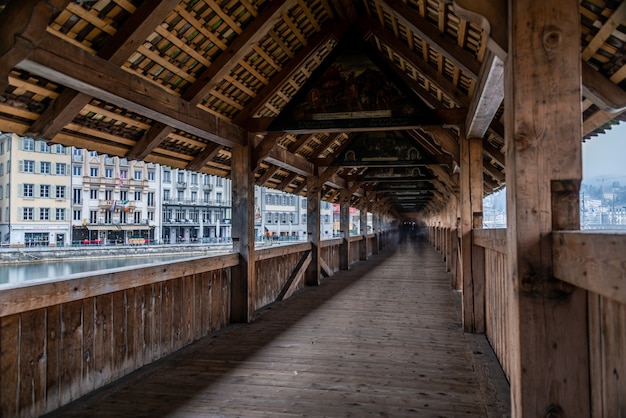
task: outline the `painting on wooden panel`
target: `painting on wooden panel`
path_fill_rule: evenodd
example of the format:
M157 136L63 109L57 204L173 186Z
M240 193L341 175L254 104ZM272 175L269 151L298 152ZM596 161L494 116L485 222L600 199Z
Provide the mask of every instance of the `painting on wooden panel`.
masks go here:
M365 166L370 165L379 166L405 164L411 166L418 166L432 163L431 159L423 149L410 138L400 131L380 131L376 132L364 132L355 136L348 147L341 152L334 161L334 165L349 166L354 165ZM421 175L421 171L417 170L411 174L416 176ZM396 175L400 173L395 171Z
M314 75L271 126L269 130L341 129L405 127L439 123L437 119L417 96L407 95L410 90L381 70L358 45L344 45L337 54L336 58L324 68L320 67L320 73Z
M408 179L415 180L425 180L432 179L433 177L428 170L425 170L421 167L369 167L359 179L358 177L358 181L373 182L387 182L404 181Z

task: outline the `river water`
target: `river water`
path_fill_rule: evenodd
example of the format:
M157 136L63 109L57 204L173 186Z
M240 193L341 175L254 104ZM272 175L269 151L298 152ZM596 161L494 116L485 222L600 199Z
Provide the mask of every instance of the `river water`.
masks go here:
M73 260L51 261L46 261L34 263L28 263L6 264L0 265L0 289L8 284L12 285L33 280L56 278L54 279L60 279L73 274L118 268L122 267L156 263L168 261L172 261L189 258L189 255L179 254L175 255L157 255L134 257L102 258Z

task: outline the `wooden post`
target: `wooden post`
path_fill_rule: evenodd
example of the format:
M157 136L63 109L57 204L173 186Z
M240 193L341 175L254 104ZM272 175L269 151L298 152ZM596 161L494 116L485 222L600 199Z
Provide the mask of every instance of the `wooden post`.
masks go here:
M321 188L319 185L319 180L317 176L311 176L307 178L307 239L311 244L311 252L312 260L307 269L306 274L306 285L311 286L316 286L320 284L320 230L320 222Z
M349 215L350 195L348 189L342 189L340 196L340 232L343 239L340 250L340 270L349 270L350 266L350 250L349 239L350 235L349 231L350 227L349 222Z
M509 0L509 53L506 64L505 83L505 117L507 208L507 257L509 277L513 284L512 311L517 313L512 319L512 365L510 375L513 417L590 417L589 357L589 338L587 330L587 296L584 290L570 288L552 277L551 231L564 228L579 229L578 191L582 173L581 164L581 97L580 18L577 0Z
M378 254L380 250L380 216L378 210L375 209L372 213L372 225L375 236L372 248L372 254Z
M233 251L239 254L239 265L233 268L231 283L231 310L230 314L231 322L250 322L253 317L253 303L256 298L255 291L254 223L254 176L252 156L254 147L253 137L250 137L247 146L237 146L232 148L231 176L232 182L232 229Z
M367 206L363 205L360 209L360 231L362 238L359 244L359 260L363 261L367 260Z

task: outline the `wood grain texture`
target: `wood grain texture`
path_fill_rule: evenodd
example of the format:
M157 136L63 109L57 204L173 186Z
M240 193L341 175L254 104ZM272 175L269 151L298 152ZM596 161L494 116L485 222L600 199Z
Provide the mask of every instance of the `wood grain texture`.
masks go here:
M335 275L318 286L306 288L287 300L272 305L251 324L238 324L228 328L217 337L204 339L170 357L156 367L151 366L124 380L57 412L49 417L168 416L321 416L366 416L489 417L471 359L473 355L463 335L459 318L441 258L426 244L407 241Z

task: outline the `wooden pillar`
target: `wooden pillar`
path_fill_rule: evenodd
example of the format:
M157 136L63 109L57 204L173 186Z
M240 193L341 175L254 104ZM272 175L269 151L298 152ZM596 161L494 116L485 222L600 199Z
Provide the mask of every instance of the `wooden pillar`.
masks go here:
M372 223L373 231L375 235L374 241L372 247L372 254L378 254L380 250L380 219L379 212L375 209L372 213Z
M509 0L509 53L506 64L505 83L505 117L507 208L507 257L509 277L513 284L512 310L515 314L512 323L512 367L510 375L513 417L590 417L589 360L587 322L587 296L585 291L572 288L553 278L551 235L552 230L579 228L579 189L582 172L581 165L581 79L579 2L575 0Z
M349 231L350 227L349 222L349 213L350 197L348 189L342 189L340 196L340 233L343 240L340 250L340 270L348 270L350 267L350 250L349 239L350 235Z
M255 291L254 220L254 198L253 143L253 138L250 138L247 146L236 146L232 148L231 172L232 188L232 229L233 251L239 254L239 265L233 268L233 272L231 280L231 310L230 314L231 322L250 322L253 317L253 305L256 298Z
M359 246L359 260L363 261L367 259L367 206L363 205L360 209L360 233L362 237Z
M462 204L461 213L461 226L462 290L463 296L463 327L465 332L481 333L485 332L485 290L484 255L479 248L474 248L472 230L482 228L483 173L483 151L481 138L465 138L462 134L461 141L461 158L462 162L461 171L461 200Z
M321 191L319 184L319 180L317 176L311 176L307 178L307 238L311 245L311 252L312 260L307 269L306 274L306 285L311 286L316 286L320 284L320 238L321 234L320 221Z

